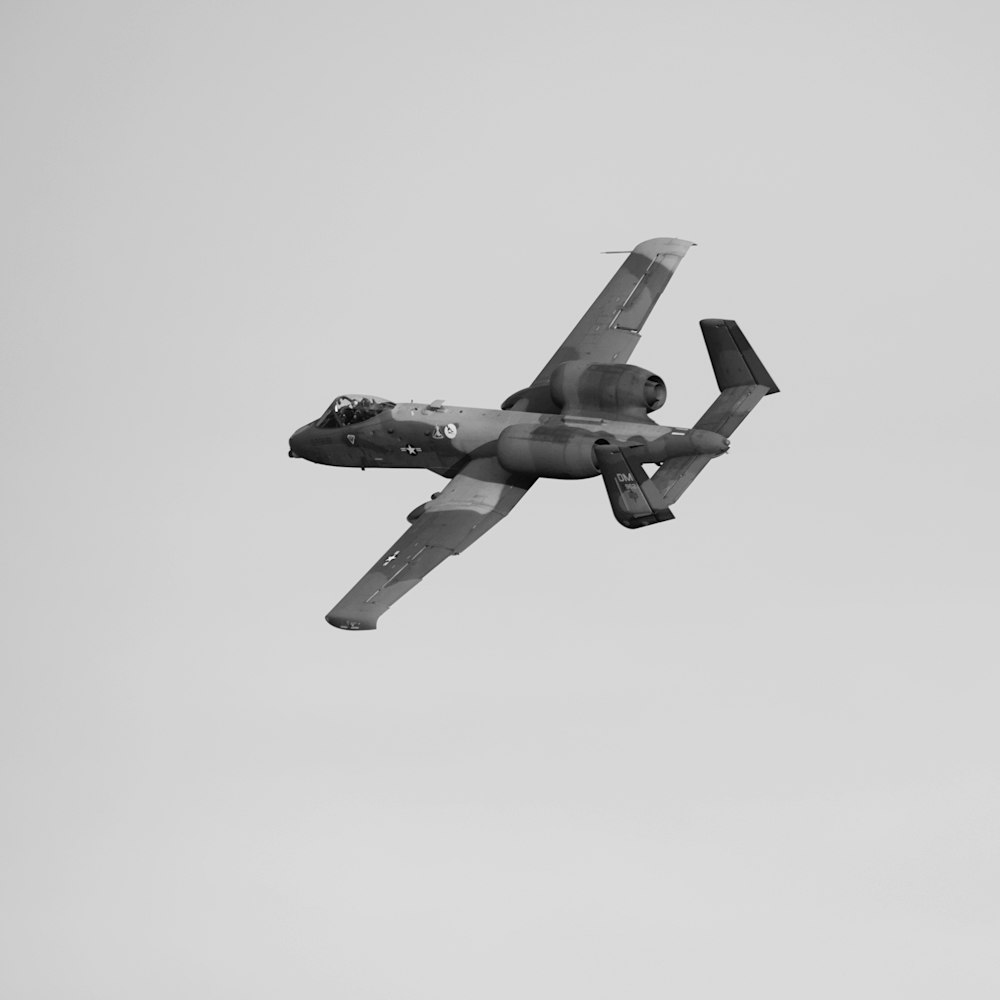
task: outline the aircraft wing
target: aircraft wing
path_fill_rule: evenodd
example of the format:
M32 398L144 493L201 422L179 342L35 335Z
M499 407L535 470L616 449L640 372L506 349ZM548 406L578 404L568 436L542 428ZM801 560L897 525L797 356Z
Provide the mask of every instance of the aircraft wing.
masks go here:
M582 360L592 363L626 363L637 344L642 327L680 262L693 243L675 238L655 238L640 243L628 254L624 262L560 347L534 380L532 387L547 384L554 369L564 361ZM530 390L522 390L503 403L503 409L535 408L537 402Z
M516 505L533 483L534 478L508 474L493 457L473 458L435 498L410 515L414 523L388 550L337 605L325 616L330 625L349 630L375 629L379 616L450 556L463 551L503 518Z

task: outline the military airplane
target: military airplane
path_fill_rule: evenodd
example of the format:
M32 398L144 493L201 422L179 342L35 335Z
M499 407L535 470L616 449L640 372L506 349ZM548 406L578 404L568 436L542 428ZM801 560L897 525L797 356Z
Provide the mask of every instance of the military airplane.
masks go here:
M374 630L379 616L449 556L462 552L508 514L538 478L577 479L602 476L615 518L625 527L638 528L673 519L672 506L709 462L729 449L729 437L762 398L779 390L734 320L706 319L700 325L721 393L692 428L660 426L648 415L665 404L665 381L648 370L627 364L643 325L692 242L659 237L638 244L534 381L508 398L498 410L445 405L444 401L398 404L373 395L339 395L322 416L297 430L290 439L290 456L325 465L359 468L415 468L431 470L451 481L407 516L411 526L326 616L328 623L344 630ZM650 479L642 466L657 466Z

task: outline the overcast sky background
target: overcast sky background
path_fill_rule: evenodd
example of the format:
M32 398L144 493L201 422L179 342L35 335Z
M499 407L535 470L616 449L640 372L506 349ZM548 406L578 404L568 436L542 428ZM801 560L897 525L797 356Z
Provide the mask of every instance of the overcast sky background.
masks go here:
M708 3L5 3L0 18L3 519L4 543L0 776L0 992L10 998L554 998L991 998L1000 990L996 461L998 197L996 6L985 3ZM664 525L628 533L613 520L601 482L540 483L500 528L434 574L365 635L331 630L322 617L405 527L405 514L443 484L429 473L340 471L287 460L287 435L345 391L491 407L533 378L621 261L600 255L660 235L696 241L646 327L634 361L666 378L665 423L693 423L717 393L696 321L710 315L736 318L783 390L760 406Z

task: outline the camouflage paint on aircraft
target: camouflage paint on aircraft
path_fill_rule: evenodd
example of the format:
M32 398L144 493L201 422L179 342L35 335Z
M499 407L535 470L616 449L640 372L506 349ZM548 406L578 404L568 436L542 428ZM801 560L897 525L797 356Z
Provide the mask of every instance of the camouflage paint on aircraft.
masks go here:
M670 507L711 459L729 450L729 436L762 397L779 390L733 320L702 320L701 327L721 394L693 428L660 427L649 417L667 398L662 378L627 363L645 321L691 243L678 239L653 239L638 245L533 383L507 399L499 410L446 405L442 402L396 404L376 396L346 395L337 397L322 417L298 429L291 437L289 454L319 464L360 468L425 468L451 480L446 487L408 515L411 526L327 615L329 623L347 630L373 629L380 615L447 557L462 551L507 515L537 478L580 479L602 475L614 514L621 524L634 529L674 518ZM659 467L650 480L642 467L648 463Z

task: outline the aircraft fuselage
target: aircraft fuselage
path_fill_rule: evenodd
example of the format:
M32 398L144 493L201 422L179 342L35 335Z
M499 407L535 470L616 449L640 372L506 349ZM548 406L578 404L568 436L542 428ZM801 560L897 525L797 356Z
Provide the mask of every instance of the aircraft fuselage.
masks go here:
M634 422L599 417L571 416L411 402L395 405L364 421L343 427L320 427L317 420L295 431L290 440L290 455L325 465L361 468L422 468L451 478L468 459L496 455L498 439L505 428L519 426L527 430L542 427L570 438L577 436L591 441L596 437L613 443L632 444L662 442L678 453L723 452L728 442L702 431L661 426L651 422ZM595 465L592 475L599 475Z

